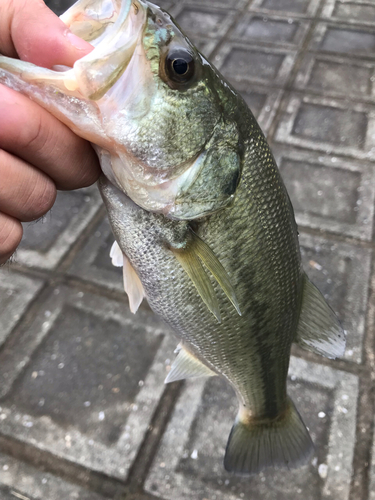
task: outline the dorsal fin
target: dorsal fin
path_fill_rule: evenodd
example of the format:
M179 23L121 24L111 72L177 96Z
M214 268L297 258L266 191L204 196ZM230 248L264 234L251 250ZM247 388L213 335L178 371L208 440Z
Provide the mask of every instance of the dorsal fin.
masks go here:
M343 356L346 342L345 333L336 316L318 289L310 281L305 274L304 278L303 295L301 311L295 342L306 349L332 359Z
M204 364L184 347L178 346L178 353L173 363L170 371L165 379L165 383L170 383L175 381L182 380L188 378L204 376L213 376L217 374L214 372Z

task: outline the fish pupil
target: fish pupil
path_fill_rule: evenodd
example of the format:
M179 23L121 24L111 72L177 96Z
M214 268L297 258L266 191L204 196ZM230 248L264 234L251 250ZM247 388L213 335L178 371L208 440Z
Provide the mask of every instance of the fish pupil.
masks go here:
M181 75L181 76L186 74L188 72L189 66L188 62L186 60L182 59L175 59L172 64L174 70L176 74Z
M167 55L164 63L164 67L161 71L161 75L166 75L166 83L173 88L185 88L188 83L192 82L195 74L195 63L193 54L189 51L183 48L177 48L170 51Z

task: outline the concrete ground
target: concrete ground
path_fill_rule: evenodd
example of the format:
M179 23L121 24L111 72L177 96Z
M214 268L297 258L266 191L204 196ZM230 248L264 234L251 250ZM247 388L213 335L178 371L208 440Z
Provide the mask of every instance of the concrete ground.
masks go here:
M0 500L46 500L160 499L169 500L268 500L375 500L374 395L374 304L373 237L375 185L375 0L251 0L161 1L161 5L173 15L195 43L243 95L269 139L292 200L300 230L304 267L339 315L348 333L348 347L344 358L333 362L294 348L291 363L289 389L316 443L316 453L310 464L296 471L268 471L252 478L233 478L222 469L223 452L236 409L234 394L220 378L162 385L177 342L161 321L144 305L135 317L129 311L121 282L121 271L111 266L108 253L113 240L96 187L59 194L56 205L42 222L25 224L25 236L15 263L0 270ZM50 6L61 13L65 8L64 1L50 0Z

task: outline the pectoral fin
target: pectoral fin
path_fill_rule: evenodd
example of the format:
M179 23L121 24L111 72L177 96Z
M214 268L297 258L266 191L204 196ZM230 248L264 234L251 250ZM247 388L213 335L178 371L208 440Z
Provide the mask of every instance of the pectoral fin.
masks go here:
M241 314L238 302L228 274L212 250L196 233L190 229L191 239L184 249L171 249L178 260L192 281L202 299L214 316L221 322L219 307L217 296L205 269L202 264L209 270L235 308L239 315Z
M169 383L183 379L204 376L214 376L217 374L205 365L197 358L183 347L178 351L178 355L172 365L171 369L166 378L164 383Z
M121 250L116 241L115 241L111 248L110 255L112 262L115 267L123 267L123 277L124 289L128 296L130 311L135 314L137 311L145 296L145 292L142 284L137 274L126 255Z
M345 333L335 314L326 302L319 290L318 290L305 275L304 280L302 307L295 342L306 349L332 359L340 357L344 354L346 341L345 337Z
M174 254L181 265L190 278L202 299L208 308L220 324L221 319L218 302L215 291L208 276L207 275L194 249L186 249L182 251L178 250L173 250Z

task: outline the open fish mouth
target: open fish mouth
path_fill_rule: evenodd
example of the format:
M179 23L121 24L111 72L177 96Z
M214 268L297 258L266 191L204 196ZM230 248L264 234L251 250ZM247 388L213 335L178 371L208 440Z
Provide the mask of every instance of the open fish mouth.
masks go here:
M121 2L114 0L83 0L74 5L60 17L73 33L94 45L94 50L89 54L76 62L72 70L67 72L65 82L68 90L79 90L83 97L93 100L99 100L116 83L128 66L132 58L147 16L147 4L139 0L125 0Z

